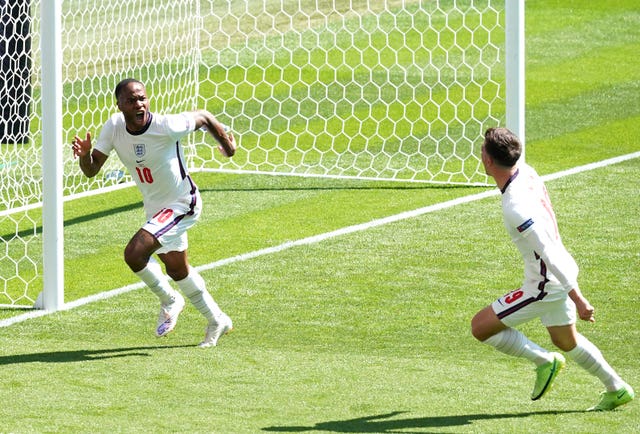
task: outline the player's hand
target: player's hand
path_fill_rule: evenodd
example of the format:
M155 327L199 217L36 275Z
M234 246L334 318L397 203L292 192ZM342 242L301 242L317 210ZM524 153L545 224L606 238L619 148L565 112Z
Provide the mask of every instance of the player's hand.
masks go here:
M577 311L579 316L581 320L592 322L595 322L594 311L594 307L583 297L576 305Z
M584 321L595 322L594 313L594 308L589 302L582 294L579 288L576 287L569 291L568 294L569 298L574 302L579 318Z
M92 146L91 141L91 133L87 132L85 139L81 139L78 135L75 136L72 142L72 149L74 158L79 157L83 157L89 154Z
M221 144L218 147L218 149L222 155L226 157L230 157L234 155L237 148L236 142L233 133L228 133L227 138L228 136L228 143L226 146Z

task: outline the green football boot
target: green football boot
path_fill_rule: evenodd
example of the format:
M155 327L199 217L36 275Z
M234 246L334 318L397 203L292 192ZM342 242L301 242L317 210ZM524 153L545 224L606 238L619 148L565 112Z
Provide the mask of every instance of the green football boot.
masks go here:
M599 403L592 407L588 408L588 411L610 411L633 400L635 396L633 389L628 385L626 385L617 391L609 392L605 392L601 393L601 399Z
M553 357L553 360L542 365L536 368L536 381L532 392L531 399L536 400L540 399L551 387L558 374L565 364L565 359L560 353L551 353Z

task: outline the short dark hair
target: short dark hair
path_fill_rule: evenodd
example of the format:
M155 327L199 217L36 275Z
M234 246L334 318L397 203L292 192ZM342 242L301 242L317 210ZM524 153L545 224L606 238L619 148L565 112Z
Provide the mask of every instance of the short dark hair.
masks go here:
M506 128L488 128L485 133L485 139L484 144L486 152L492 157L495 162L504 167L513 167L521 156L522 152L522 146L520 141L516 135Z
M132 78L127 78L122 80L116 85L114 93L117 100L119 97L124 87L131 83L136 83L140 84L144 86L144 84L140 81L136 79Z

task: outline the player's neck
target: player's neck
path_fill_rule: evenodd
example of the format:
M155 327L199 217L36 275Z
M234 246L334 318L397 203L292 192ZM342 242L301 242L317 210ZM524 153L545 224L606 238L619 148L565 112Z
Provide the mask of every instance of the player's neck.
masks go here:
M152 117L152 113L146 112L142 123L128 120L125 116L125 123L126 129L128 133L134 135L138 135L144 133L148 128L151 122Z
M500 190L504 192L504 190L511 179L516 172L517 172L518 168L517 166L514 166L510 168L504 168L496 169L492 175L495 181L497 186Z

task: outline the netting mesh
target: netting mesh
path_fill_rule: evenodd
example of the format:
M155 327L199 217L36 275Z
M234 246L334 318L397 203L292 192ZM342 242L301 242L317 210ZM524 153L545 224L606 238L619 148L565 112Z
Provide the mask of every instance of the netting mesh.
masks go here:
M74 135L91 131L95 138L106 119L117 110L112 92L118 80L131 76L145 82L153 111L169 113L205 107L236 133L242 149L230 160L220 157L212 140L199 132L189 137L187 156L191 169L468 184L487 183L477 156L480 139L485 128L502 123L505 118L503 48L504 43L503 0L428 1L424 0L337 0L322 2L307 0L254 1L184 0L172 2L157 0L65 0L62 4L64 195L68 197L104 190L131 179L116 158L110 158L100 175L88 180L80 171L67 145ZM40 1L0 0L2 43L0 144L0 304L32 304L41 288L41 217L36 209L42 200L40 36Z
M302 2L264 2L203 2L202 60L199 101L242 135L242 152L231 161L220 161L212 157L214 148L202 140L193 159L194 167L367 178L456 183L486 183L477 158L478 139L486 125L498 123L504 114L502 87L504 73L499 66L503 33L499 8L488 1L446 2L421 1L409 2L389 1Z

